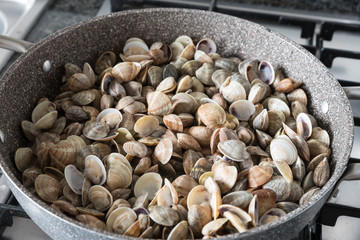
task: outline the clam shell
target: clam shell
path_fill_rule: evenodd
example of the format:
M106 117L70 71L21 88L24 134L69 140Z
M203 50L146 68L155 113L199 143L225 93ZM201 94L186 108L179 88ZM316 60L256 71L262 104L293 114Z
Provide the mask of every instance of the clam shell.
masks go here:
M264 109L254 118L253 123L253 128L256 129L263 131L266 131L269 125L269 120L268 113L267 109Z
M36 192L41 199L47 202L55 202L61 194L61 186L59 182L54 178L48 175L44 174L41 174L36 177L34 184L36 191Z
M269 111L273 110L277 110L283 112L285 116L285 118L290 116L290 109L288 105L282 100L277 98L272 97L272 98L269 99L267 103L267 107Z
M131 156L141 157L139 158L141 158L146 156L147 152L147 148L145 144L135 141L129 141L125 143L124 142L123 147L124 151Z
M203 147L208 147L210 143L210 139L213 132L213 130L207 127L201 126L194 126L189 129L188 134L195 138L199 144Z
M286 213L282 210L278 208L273 208L269 210L260 218L260 220L259 224L261 225L265 225L266 224L277 220L281 217L286 215Z
M65 178L69 186L76 194L81 195L82 193L82 184L83 186L84 177L83 173L76 169L76 168L74 165L70 164L65 167L64 172Z
M216 232L224 226L224 224L228 222L228 219L226 218L219 218L215 220L213 220L205 225L202 229L201 233L206 236L211 236L215 234L216 234Z
M247 152L245 148L245 144L241 141L239 140L225 140L227 141L219 142L217 146L218 150L228 158L234 161L242 161L249 158L250 156L248 152Z
M278 201L282 201L286 200L289 196L291 191L291 186L286 180L286 179L281 176L273 176L268 182L263 185L263 188L273 190L276 194L276 200Z
M222 215L228 219L231 223L240 233L243 232L247 231L247 223L251 222L252 219L250 215L246 212L240 208L230 205L224 204L220 206L219 205L219 210Z
M330 139L329 135L327 131L320 128L321 127L317 127L312 129L312 133L310 138L313 139L317 140L322 143L329 147L330 145Z
M196 50L196 51L194 55L194 59L201 62L205 63L209 63L213 64L214 62L210 56L203 51L201 50Z
M201 147L199 143L196 140L196 139L191 136L192 135L181 133L177 133L177 137L178 141L179 144L182 149L187 150L192 149L196 151L201 151Z
M297 159L298 154L297 150L295 146L292 142L288 136L282 135L272 140L270 144L270 153L274 161L279 161L283 160L284 161L288 164L290 165L294 163Z
M262 83L256 83L251 87L249 92L248 95L248 101L252 102L254 104L261 102L265 97L266 93L266 86Z
M164 93L169 93L175 90L177 85L176 81L175 81L174 77L171 76L166 78L160 82L156 89L156 91L160 91Z
M237 178L237 172L238 174L236 167L232 166L223 165L219 165L215 167L214 172L214 179L219 186L222 194L226 193L235 185Z
M300 185L300 184L296 182L292 182L291 185L291 189L290 196L286 199L287 201L298 202L301 197L304 193L304 191Z
M76 216L76 219L81 222L89 226L97 228L101 230L105 230L106 228L106 224L97 218L93 216L85 214L80 214Z
M135 197L138 197L145 193L148 193L148 199L151 200L155 197L156 192L161 188L162 182L162 177L157 173L144 173L136 182L134 188L134 193Z
M207 204L203 204L205 205L192 205L188 210L188 223L190 227L193 232L195 237L197 237L201 236L201 231L205 225L211 221L212 219L210 206Z
M271 167L263 168L259 166L255 165L249 169L248 178L249 187L257 187L261 186L267 182L272 176L273 172L273 170Z
M163 138L155 148L154 151L154 158L161 162L162 164L166 164L171 158L173 151L173 146L172 141L168 138Z
M32 153L33 153L31 148L18 148L15 153L14 160L15 164L17 169L21 172L25 171L30 163L32 159Z
M108 125L110 129L113 129L118 127L122 120L122 115L120 111L114 108L109 108L100 112L98 116L97 117L96 121Z
M102 162L97 156L93 155L88 155L85 159L85 165L84 176L90 180L93 184L98 185L102 185L105 183L106 179L106 171L104 166Z
M286 180L288 182L291 184L293 181L293 177L291 169L287 162L284 160L274 160L274 162L278 170L281 174Z
M269 85L270 85L274 82L275 78L275 72L273 67L271 63L267 61L261 61L259 64L258 69L258 73L260 80L261 80L265 83Z
M172 182L172 184L180 196L188 196L189 192L197 186L198 184L191 176L187 175L182 175L178 177Z
M299 201L299 205L301 206L305 204L314 196L320 191L320 188L316 187L308 191L301 197Z
M246 121L254 114L255 110L254 104L247 100L240 100L233 102L229 107L229 113L233 115L242 121Z
M278 202L276 205L276 207L281 209L286 213L288 213L294 210L299 207L299 205L295 203L291 202Z
M314 171L313 180L314 184L317 186L321 187L325 185L329 179L330 177L330 168L327 157L326 159L325 157L317 166Z
M216 53L217 48L215 42L211 39L207 38L203 38L198 42L196 46L196 50L200 50L206 53L206 54L211 53Z
M86 75L82 73L75 73L68 79L67 83L68 89L74 92L78 92L84 90L90 89L92 87L92 83Z
M286 95L288 100L291 102L296 101L298 101L304 104L305 105L307 105L307 96L304 90L299 88L300 89L297 89L291 92Z
M112 70L112 75L117 79L118 79L123 82L128 82L134 79L139 73L141 69L141 67L140 63L134 62L122 62L115 65Z
M162 206L154 206L149 209L150 211L149 217L150 215L150 217L154 222L159 224L163 226L173 226L178 223L179 219L179 217L176 211L168 207Z
M197 113L201 121L208 127L213 129L220 125L224 123L226 119L226 114L224 110L219 105L212 103L208 103L201 105L198 110Z
M209 201L212 211L212 215L215 220L218 217L219 213L218 207L222 204L221 196L221 192L219 187L212 177L208 177L210 178L207 178L204 185L206 189L210 196L210 201Z
M120 207L115 210L111 212L111 213L107 219L106 224L108 232L109 231L121 234L125 233L125 232L135 221L137 217L136 213L132 209L125 207Z
M246 92L243 86L239 83L235 81L231 81L231 79L230 77L225 80L225 82L221 85L220 89L220 93L227 101L231 103L235 102L239 100L245 100L246 98Z
M299 156L296 161L293 165L292 167L292 171L294 179L295 180L302 181L306 173L305 165L301 158Z
M118 188L124 188L128 187L131 183L132 179L132 168L130 164L126 158L120 154L118 153L112 153L107 157L106 161L107 177L106 182L108 186L111 191Z
M181 221L172 229L168 236L167 240L173 240L182 239L186 239L188 234L188 226L187 221Z
M177 115L173 114L168 114L163 117L163 121L166 127L174 131L179 132L183 132L183 124L181 120Z
M171 109L171 102L169 98L163 93L159 91L154 91L156 92L149 93L147 96L148 110L148 114L155 115L165 115L170 113Z
M253 191L252 194L257 196L258 200L258 205L259 216L262 216L263 214L274 206L276 201L276 193L270 189L261 189L259 190Z
M224 196L222 200L223 204L229 204L240 208L245 209L247 208L250 202L253 197L253 194L249 192L245 191L236 191L234 192L228 193L228 194Z
M112 195L110 193L107 189L102 186L98 185L93 185L89 190L88 194L90 202L93 204L95 209L99 211L104 211L106 210L112 205L113 201Z

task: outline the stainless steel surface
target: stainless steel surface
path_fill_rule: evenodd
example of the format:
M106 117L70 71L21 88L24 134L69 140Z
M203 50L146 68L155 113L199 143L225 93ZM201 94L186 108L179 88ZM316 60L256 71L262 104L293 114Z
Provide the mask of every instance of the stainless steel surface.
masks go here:
M360 100L360 87L343 87L345 92L347 96L350 100Z
M42 12L49 3L49 0L0 0L0 34L13 37L19 39L23 39L36 21ZM0 70L1 70L13 53L12 51L0 49Z
M265 58L277 65L281 65L288 70L289 77L303 80L306 89L312 97L311 106L313 112L323 126L330 130L333 135L333 173L331 179L317 195L304 205L275 222L249 231L241 235L245 240L256 237L260 239L279 238L287 239L291 237L306 225L314 217L326 200L335 184L345 169L352 145L353 127L351 112L348 100L340 86L324 66L312 55L296 44L283 37L265 28L237 18L214 13L191 10L169 9L151 9L151 10L123 12L81 23L61 31L40 42L24 54L18 60L9 70L3 79L5 88L0 89L0 96L6 97L17 96L25 92L33 91L33 95L22 97L24 110L29 110L36 99L46 93L50 94L55 87L53 82L61 80L61 69L65 61L73 60L76 65L82 63L86 60L92 59L106 49L123 44L126 38L136 35L150 42L160 38L166 41L171 41L175 36L185 32L197 39L209 33L218 44L222 55L233 54L235 50L241 52L243 58L253 56L261 59ZM31 218L51 236L61 239L75 238L102 239L117 239L117 235L103 232L83 225L53 210L26 190L15 176L15 171L9 155L20 142L21 135L16 129L16 124L28 113L16 111L14 122L1 122L0 126L11 139L11 144L7 140L1 149L0 147L2 168L9 179L10 186L14 194ZM46 74L34 66L42 66L45 59L52 61L53 70ZM37 79L36 84L24 76L20 81L28 81L19 86L17 84L22 73ZM9 115L13 111L11 104L0 106L0 110ZM329 111L325 113L321 112L320 103L325 100L329 103ZM76 41L70 41L90 32L92 33L88 38L84 38L80 44ZM188 25L178 28L178 22L184 20L188 21ZM337 95L337 102L331 101L330 95ZM104 35L104 28L107 36L99 41L98 37ZM240 237L239 235L226 236L233 239ZM74 59L73 51L79 53ZM65 46L68 51L59 51ZM295 58L298 64L292 64ZM14 84L6 84L9 80ZM225 30L222 26L229 26ZM130 18L134 21L125 21Z
M0 171L0 177L1 175L0 180L0 203L5 203L7 201L9 197L11 192L10 191L9 187L7 185L6 179L5 175L2 175Z
M4 35L0 35L0 48L2 48L17 52L22 53L23 53L35 44L26 41L10 37Z

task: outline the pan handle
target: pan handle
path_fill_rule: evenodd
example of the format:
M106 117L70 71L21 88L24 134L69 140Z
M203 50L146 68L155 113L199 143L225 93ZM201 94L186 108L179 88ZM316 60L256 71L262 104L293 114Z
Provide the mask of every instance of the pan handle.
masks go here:
M33 46L35 44L22 40L21 40L3 35L0 35L0 48L2 48L10 50L17 52L22 53L26 52L29 48Z

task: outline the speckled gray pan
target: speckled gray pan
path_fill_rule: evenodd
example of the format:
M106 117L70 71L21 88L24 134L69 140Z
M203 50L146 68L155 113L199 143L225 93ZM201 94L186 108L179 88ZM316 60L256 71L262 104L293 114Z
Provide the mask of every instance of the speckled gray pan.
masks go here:
M242 19L216 13L195 10L173 9L148 9L136 11L127 11L89 20L64 29L39 42L19 58L10 68L0 83L0 111L1 115L0 128L5 134L5 142L0 144L0 158L1 168L9 180L9 184L15 196L31 218L48 234L55 239L104 239L129 238L91 228L55 211L24 188L20 182L20 174L16 170L13 163L15 149L26 144L24 137L20 130L20 122L24 119L29 119L31 112L39 98L44 96L51 97L55 96L64 72L64 64L70 62L80 65L87 61L93 64L98 55L107 50L112 50L119 53L128 37L140 37L148 43L158 40L170 43L179 35L188 35L197 41L204 36L214 39L218 46L218 52L225 56L238 56L242 58L254 58L266 60L285 69L289 77L304 83L304 87L310 98L311 113L318 119L319 125L329 131L332 141L332 155L331 159L332 175L329 181L316 196L307 203L276 222L256 228L245 233L227 236L226 239L289 239L313 218L327 199L334 185L344 171L350 154L353 140L353 122L350 106L343 90L335 79L317 59L297 44L266 28ZM43 72L42 68L44 60L50 60L52 65L51 71L47 73Z

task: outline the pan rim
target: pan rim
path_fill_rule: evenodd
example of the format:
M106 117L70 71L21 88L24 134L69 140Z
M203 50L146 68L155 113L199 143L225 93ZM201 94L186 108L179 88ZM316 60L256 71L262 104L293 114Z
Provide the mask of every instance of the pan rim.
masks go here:
M10 67L4 75L0 84L0 88L3 88L7 80L16 67L20 63L30 55L35 52L44 45L62 35L68 33L86 25L91 24L111 18L119 16L123 16L147 12L169 12L192 13L196 12L202 14L207 14L212 16L216 16L230 18L236 21L244 22L245 24L253 26L260 30L268 32L288 44L293 48L299 51L312 61L317 63L320 66L327 78L330 78L335 81L336 79L322 63L314 56L302 47L286 37L270 29L247 20L225 14L217 13L202 10L171 8L155 8L151 9L129 10L123 12L113 13L104 16L92 18L75 24L60 30L39 41L25 53L18 58ZM353 119L351 116L350 124L352 134L349 137L348 141L345 143L348 148L345 158L347 159L344 166L336 172L334 172L329 180L326 184L311 201L291 212L287 216L269 224L257 227L246 232L228 235L225 237L218 238L218 239L247 237L270 229L280 225L308 210L312 204L315 204L321 200L323 196L327 194L334 186L346 169L346 165L350 155L353 143L354 133ZM57 212L47 205L41 200L37 198L26 189L11 171L5 163L4 157L0 155L0 166L3 172L14 187L27 197L27 199L39 206L48 213L52 215L61 221L65 221L75 227L82 227L93 232L103 235L105 237L119 237L127 239L136 239L132 237L128 237L105 231L94 228L79 222L65 215ZM346 106L351 111L348 99Z

